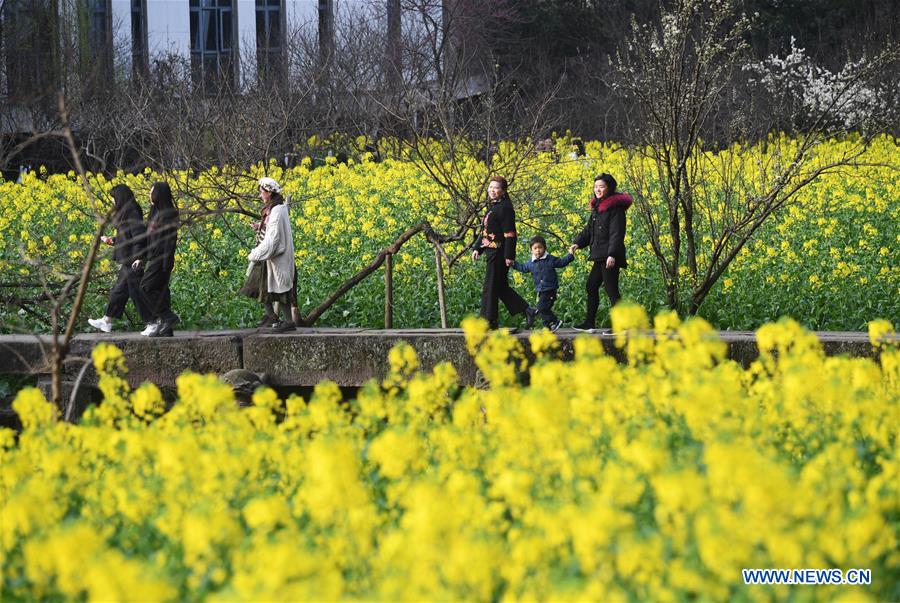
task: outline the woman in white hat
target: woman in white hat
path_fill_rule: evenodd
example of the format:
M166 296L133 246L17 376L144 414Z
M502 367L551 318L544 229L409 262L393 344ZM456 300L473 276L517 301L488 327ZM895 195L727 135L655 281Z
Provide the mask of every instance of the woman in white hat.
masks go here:
M291 313L291 308L296 305L295 270L293 238L287 206L281 193L281 186L272 178L264 177L259 180L259 193L264 205L260 222L253 224L256 234L256 245L248 255L249 263L246 282L239 292L257 299L265 305L265 314L257 326L263 327L270 326L276 332L292 331L296 326ZM285 318L279 322L277 318L278 310L282 312ZM280 308L275 308L276 302Z

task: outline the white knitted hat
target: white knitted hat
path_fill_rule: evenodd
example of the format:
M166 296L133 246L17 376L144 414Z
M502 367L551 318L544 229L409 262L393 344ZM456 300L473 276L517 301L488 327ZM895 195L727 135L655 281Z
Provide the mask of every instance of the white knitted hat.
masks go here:
M262 189L274 193L280 193L282 189L278 182L272 178L268 177L262 177L259 181L258 186Z

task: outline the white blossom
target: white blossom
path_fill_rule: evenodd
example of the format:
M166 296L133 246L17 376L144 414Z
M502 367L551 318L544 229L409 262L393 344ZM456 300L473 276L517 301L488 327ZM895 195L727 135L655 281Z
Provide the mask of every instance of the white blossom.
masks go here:
M882 109L876 90L854 79L861 69L866 67L866 60L848 61L837 74L813 62L803 49L796 46L796 40L792 36L790 53L783 57L772 55L761 61L748 64L743 69L751 74L751 80L763 85L768 92L776 96L789 95L799 100L805 111L812 116L825 115L831 117L833 121L847 127L852 127L864 120L873 109Z

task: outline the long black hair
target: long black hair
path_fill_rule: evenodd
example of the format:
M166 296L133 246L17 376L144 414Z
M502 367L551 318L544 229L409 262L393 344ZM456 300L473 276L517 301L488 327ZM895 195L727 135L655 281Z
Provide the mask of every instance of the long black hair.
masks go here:
M160 181L154 183L151 189L151 210L148 219L148 228L153 231L163 227L170 228L177 227L179 213L174 201L170 186L166 182Z
M132 220L143 221L143 214L132 190L126 184L118 184L111 189L111 194L113 201L113 222L117 227L127 219Z
M617 182L613 176L607 173L603 173L594 178L594 182L600 181L604 181L607 185L607 192L606 196L610 196L616 192Z
M607 184L606 198L616 193L617 182L613 176L607 173L603 173L595 177L594 182L603 181ZM596 210L599 206L601 199L592 193L590 204L592 208Z

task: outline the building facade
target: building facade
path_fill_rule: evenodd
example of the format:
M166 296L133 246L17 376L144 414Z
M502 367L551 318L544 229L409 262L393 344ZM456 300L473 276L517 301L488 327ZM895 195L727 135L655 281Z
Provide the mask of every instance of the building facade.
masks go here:
M194 79L207 85L241 84L260 76L278 76L289 72L292 60L289 45L301 38L307 47L313 43L323 55L331 51L342 29L364 26L384 32L385 53L399 46L401 37L438 35L428 24L441 23L442 0L417 0L401 6L401 0L4 0L0 6L0 44L5 66L0 84L8 99L27 99L29 95L59 84L59 80L88 69L98 78L125 77L146 72L157 58L176 56L189 62Z

